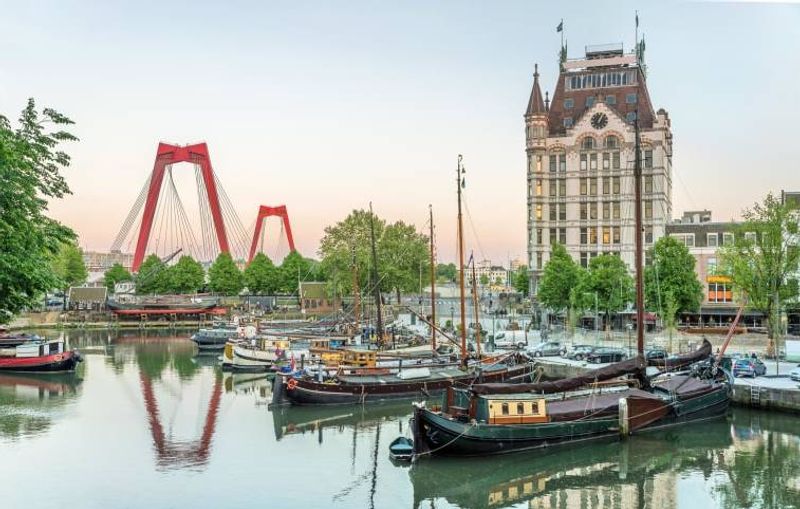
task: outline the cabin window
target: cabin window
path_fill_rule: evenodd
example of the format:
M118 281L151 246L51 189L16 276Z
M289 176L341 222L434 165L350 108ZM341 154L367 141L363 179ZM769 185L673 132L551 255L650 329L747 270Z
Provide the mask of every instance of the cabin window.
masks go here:
M508 403L502 403L501 407L501 411L502 415L509 415L509 407Z
M520 415L524 414L525 412L524 407L524 403L521 403L521 402L517 404L517 414Z

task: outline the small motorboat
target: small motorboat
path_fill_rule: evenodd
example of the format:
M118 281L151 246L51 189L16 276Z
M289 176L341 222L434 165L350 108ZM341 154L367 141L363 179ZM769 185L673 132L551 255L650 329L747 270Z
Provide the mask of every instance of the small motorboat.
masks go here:
M73 371L82 360L80 353L76 350L67 350L64 339L55 340L35 340L26 342L11 348L0 348L0 372L45 372L49 373Z
M413 440L406 437L402 436L395 439L389 446L390 458L397 461L409 461L412 459L414 451Z

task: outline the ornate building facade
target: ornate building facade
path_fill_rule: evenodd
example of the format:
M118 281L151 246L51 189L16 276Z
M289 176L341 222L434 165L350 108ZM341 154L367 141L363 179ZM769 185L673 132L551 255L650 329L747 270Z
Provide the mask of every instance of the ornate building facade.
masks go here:
M537 65L530 97L525 116L527 164L528 259L533 295L554 243L561 243L579 264L585 266L597 255L611 253L618 255L632 268L634 259L634 216L633 177L635 136L634 125L638 115L641 145L644 240L646 248L665 233L665 228L671 217L672 175L672 138L669 114L663 109L655 110L649 96L641 52L625 53L621 44L587 48L584 58L563 60L552 100L541 92Z

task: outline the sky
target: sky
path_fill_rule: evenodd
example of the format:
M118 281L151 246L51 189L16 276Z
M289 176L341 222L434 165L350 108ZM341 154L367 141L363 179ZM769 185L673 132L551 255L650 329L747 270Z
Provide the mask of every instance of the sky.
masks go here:
M0 113L15 119L29 96L72 117L80 142L67 146L73 164L64 172L74 194L49 206L52 215L77 230L84 249L108 250L150 172L159 140L177 144L208 142L213 166L244 227L251 232L258 206L286 204L299 252L315 258L324 228L372 201L376 214L391 221L402 220L427 231L428 204L434 206L438 259L452 261L455 253L455 170L457 154L463 154L466 167L467 249L498 262L526 254L526 181L523 115L531 88L534 63L539 64L543 89L552 91L557 78L558 24L563 18L570 57L581 57L584 46L622 41L627 52L634 44L634 14L637 9L647 46L648 85L654 106L669 111L674 134L673 215L688 209L712 209L715 220L730 220L769 192L800 188L795 126L800 116L800 36L800 3L739 2L609 2L461 1L236 2L176 1L89 2L0 0ZM195 191L192 171L175 172L179 192L190 209ZM276 220L267 228L278 233Z

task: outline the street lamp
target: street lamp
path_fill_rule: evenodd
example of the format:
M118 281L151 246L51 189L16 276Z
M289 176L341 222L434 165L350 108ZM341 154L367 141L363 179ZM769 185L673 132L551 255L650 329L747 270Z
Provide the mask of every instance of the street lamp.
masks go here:
M594 294L595 308L594 324L595 334L595 340L596 346L599 342L598 323L599 323L598 298L598 292L584 292L588 295Z

